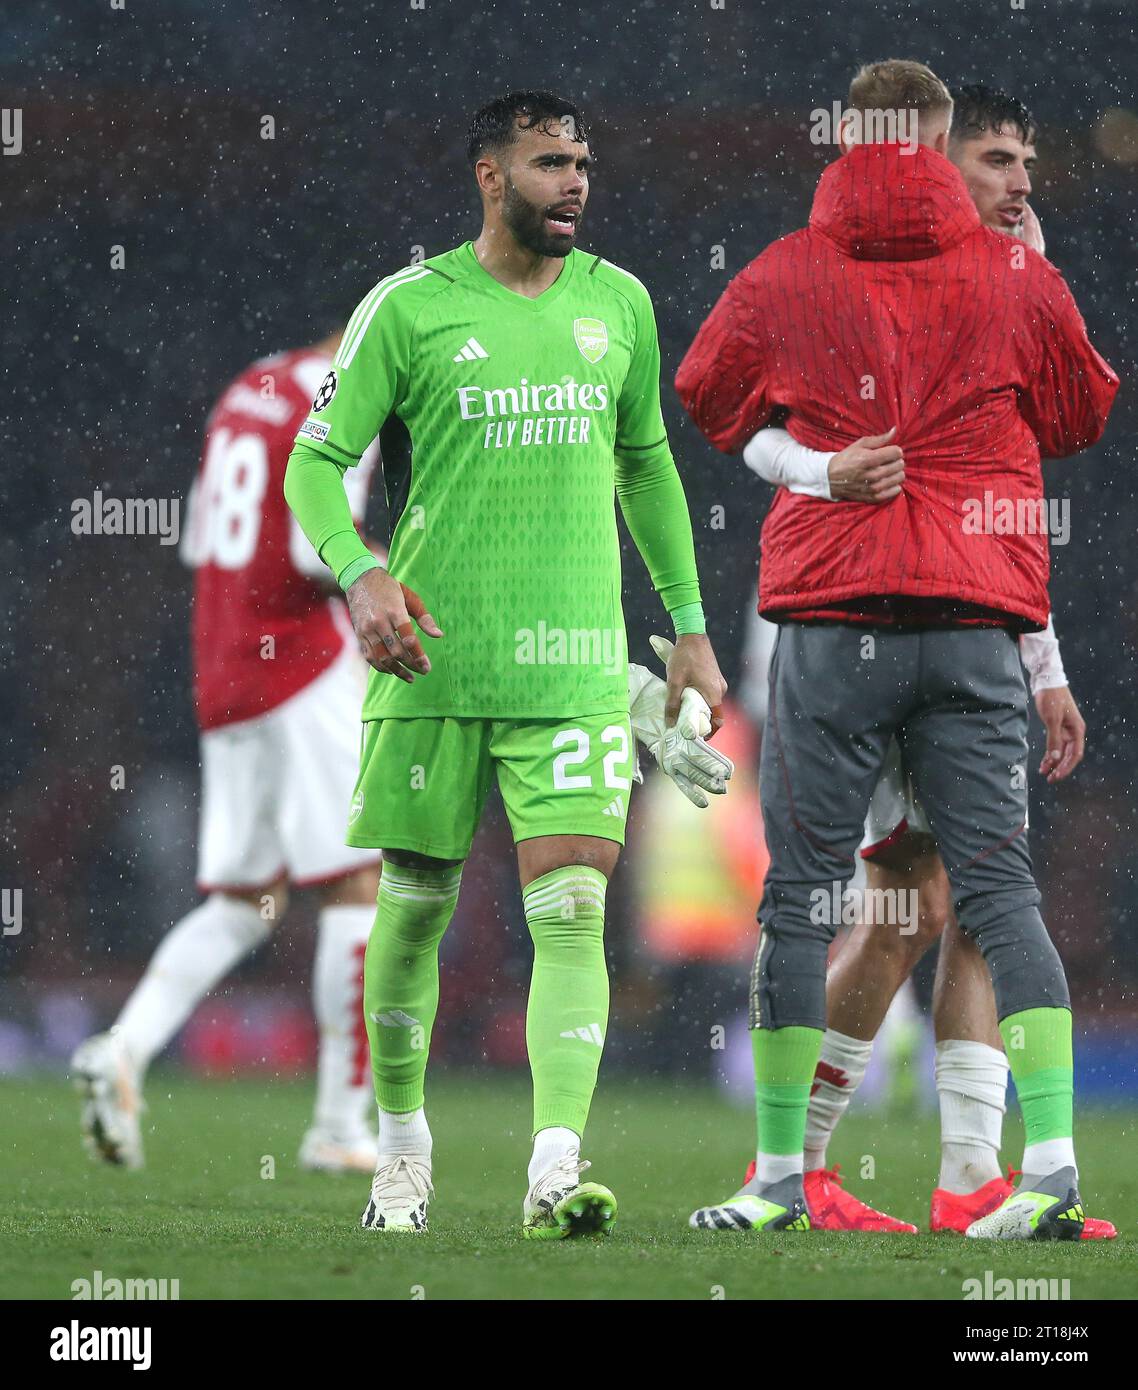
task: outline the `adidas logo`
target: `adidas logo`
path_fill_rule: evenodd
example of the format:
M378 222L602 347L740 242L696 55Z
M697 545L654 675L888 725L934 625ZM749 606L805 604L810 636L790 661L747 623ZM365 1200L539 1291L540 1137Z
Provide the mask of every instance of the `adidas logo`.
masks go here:
M604 809L603 814L623 818L625 817L625 808L622 796L619 795Z
M559 1037L569 1039L578 1039L590 1043L599 1047L603 1047L603 1033L599 1024L593 1023L574 1029L570 1029L560 1032Z
M402 1010L393 1010L389 1012L377 1012L372 1014L373 1020L386 1027L402 1027L409 1028L418 1026L419 1021Z
M479 359L487 359L489 355L476 339L471 337L463 347L452 359L455 362L471 361Z

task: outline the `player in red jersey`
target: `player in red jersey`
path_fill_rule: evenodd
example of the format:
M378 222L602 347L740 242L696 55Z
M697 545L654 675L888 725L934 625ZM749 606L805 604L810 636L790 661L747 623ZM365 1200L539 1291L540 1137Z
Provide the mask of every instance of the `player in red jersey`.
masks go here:
M286 507L282 482L293 439L328 371L339 334L315 345L257 361L226 389L209 417L200 469L191 494L181 557L194 568L193 645L195 709L201 732L202 784L198 884L206 899L168 932L111 1030L84 1041L71 1062L83 1100L82 1125L86 1145L96 1157L134 1168L143 1163L141 1087L148 1065L217 983L267 938L287 909L289 888L316 887L321 901L313 982L320 1051L315 1115L299 1151L302 1167L372 1172L377 1147L367 1123L373 1089L362 1009L362 963L378 890L378 854L345 846L341 836L356 774L359 717L366 673L337 587ZM361 521L376 446L347 480L354 516Z
M914 1232L916 1227L876 1211L842 1188L836 1169L826 1168L827 1144L866 1072L874 1039L894 996L930 946L941 939L933 1001L937 1083L942 1133L940 1179L931 1199L930 1230L963 1233L971 1222L998 1208L1014 1188L998 1164L1007 1073L990 978L979 949L956 925L947 874L895 740L872 801L861 851L868 887L878 893L914 891L919 905L912 931L899 934L859 920L831 965L827 977L828 1024L813 1084L807 1122L805 1187L813 1226L825 1229ZM984 225L1020 237L1040 254L1045 250L1039 222L1028 202L1035 159L1036 124L1021 101L980 84L954 89L955 106L947 154L959 169ZM901 453L885 436L864 439L834 455L805 449L781 429L761 430L744 452L749 465L769 482L827 500L887 501L898 493L905 469ZM1082 759L1085 725L1069 690L1051 621L1044 632L1022 634L1020 644L1037 710L1047 730L1048 751L1039 770L1051 784L1067 778ZM1083 1239L1110 1238L1117 1234L1111 1222L1086 1218Z

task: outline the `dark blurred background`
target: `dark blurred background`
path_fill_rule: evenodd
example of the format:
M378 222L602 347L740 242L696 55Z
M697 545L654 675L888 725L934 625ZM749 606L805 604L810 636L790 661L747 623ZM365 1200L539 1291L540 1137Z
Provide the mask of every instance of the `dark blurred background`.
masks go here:
M3 106L22 110L23 152L0 159L8 449L0 481L4 678L0 683L0 888L22 890L22 930L0 937L0 1071L61 1059L91 1027L107 1023L164 931L193 904L198 750L189 694L189 574L158 537L73 536L70 504L99 490L118 497L186 497L206 415L225 383L256 357L323 336L382 274L476 235L480 219L462 148L469 113L491 95L516 87L553 87L584 106L598 166L581 244L636 272L655 297L664 361L664 408L690 503L711 634L729 681L739 684L744 616L754 600L758 529L771 494L739 461L716 454L685 421L669 384L681 355L727 280L772 239L804 223L816 180L834 150L809 143L810 110L843 100L853 68L872 57L919 57L951 84L982 79L1021 96L1041 124L1035 196L1051 257L1069 280L1096 345L1124 379L1104 443L1085 455L1045 467L1050 494L1070 499L1071 543L1053 550L1053 606L1069 680L1088 722L1087 761L1057 789L1033 780L1032 843L1049 922L1069 972L1085 1036L1084 1084L1136 1085L1125 1044L1138 1038L1138 891L1134 855L1135 692L1138 687L1135 436L1138 107L1134 6L1090 0L959 0L951 6L632 0L574 7L442 0L316 5L165 0L160 12L28 2L5 15ZM708 1070L707 1028L741 1013L753 925L752 865L737 866L730 930L672 940L653 927L660 896L639 892L654 794L651 784L630 822L629 849L610 896L610 949L615 973L610 1065ZM495 799L480 834L445 950L447 969L435 1055L520 1063L528 948L507 828ZM306 1008L314 910L302 900L269 946L192 1022L179 1047L193 1065L307 1066L313 1045ZM650 661L647 634L668 629L639 557L626 543L626 609L633 660ZM371 530L386 534L379 489Z

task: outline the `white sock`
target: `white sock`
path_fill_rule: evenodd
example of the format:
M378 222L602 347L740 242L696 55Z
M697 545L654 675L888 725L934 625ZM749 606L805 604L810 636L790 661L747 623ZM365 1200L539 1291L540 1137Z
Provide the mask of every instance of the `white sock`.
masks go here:
M559 1160L570 1154L575 1157L579 1156L580 1138L575 1132L564 1127L549 1127L538 1132L534 1137L534 1147L528 1170L528 1181L531 1187L542 1176L556 1165Z
M429 1163L432 1155L433 1141L426 1118L424 1109L421 1107L415 1111L397 1115L379 1109L378 1157L380 1162L403 1155L423 1158Z
M187 1020L197 1004L236 964L269 937L270 925L252 905L216 892L174 926L158 946L142 978L130 996L115 1024L130 1056L141 1073Z
M1077 1169L1072 1138L1057 1138L1025 1146L1022 1164L1022 1172L1029 1177L1045 1177L1063 1167L1071 1166Z
M1001 1175L999 1156L1007 1081L1008 1065L1003 1052L980 1042L968 1040L947 1040L935 1043L935 1076L941 1116L941 1163L938 1187L959 1195L971 1193Z
M755 1181L763 1187L795 1174L804 1174L804 1162L803 1155L770 1155L759 1151L756 1156L756 1164Z
M873 1047L873 1041L864 1041L827 1029L824 1036L808 1109L805 1136L805 1171L825 1168L827 1145L852 1096L864 1078Z
M353 1136L363 1129L373 1096L370 1056L363 1012L363 955L375 916L375 908L367 905L339 905L324 908L319 915L313 983L314 1006L319 1035L317 1087L314 1126L343 1139Z

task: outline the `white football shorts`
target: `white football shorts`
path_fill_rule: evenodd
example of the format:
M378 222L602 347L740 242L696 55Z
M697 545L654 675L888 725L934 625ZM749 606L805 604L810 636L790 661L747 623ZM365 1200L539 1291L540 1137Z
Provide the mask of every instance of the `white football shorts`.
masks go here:
M358 771L362 707L368 667L354 648L348 645L332 665L300 692L262 716L208 731L201 736L202 802L199 828L198 885L201 891L246 891L270 885L283 875L296 887L327 882L379 861L377 850L350 848L344 841L351 799Z
M894 737L890 742L881 774L871 800L860 850L861 858L868 858L900 840L905 833L932 834L929 822L915 795L911 780L903 765L898 740Z

